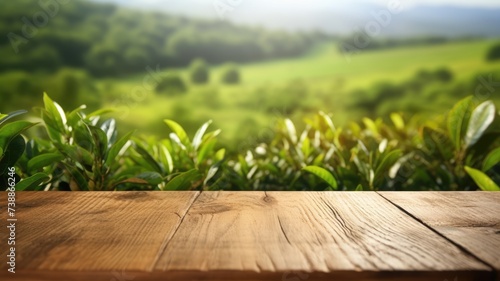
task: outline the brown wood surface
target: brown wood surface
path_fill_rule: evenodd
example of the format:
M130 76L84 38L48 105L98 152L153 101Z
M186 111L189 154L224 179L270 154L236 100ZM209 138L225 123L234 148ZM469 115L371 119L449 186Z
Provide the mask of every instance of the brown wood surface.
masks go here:
M382 192L380 194L395 204L444 236L462 246L473 254L494 267L500 272L500 192Z
M8 273L6 263L7 247L5 230L0 231L0 280L90 280L94 281L161 280L271 280L279 281L324 280L427 280L445 281L494 280L493 262L482 262L499 253L498 237L491 233L493 217L499 206L498 194L492 197L487 193L457 193L450 197L446 194L431 193L422 201L410 193L398 193L394 200L408 206L399 207L388 199L393 193L355 192L99 192L16 192L16 225L16 274ZM412 216L427 205L429 209L456 204L453 215L446 216L446 210L437 210L436 227L448 227L458 229L459 233L447 233L433 229L432 223L423 223ZM0 197L0 217L3 230L6 224L6 193ZM450 220L465 220L460 214L471 208L468 229L462 232L466 222L452 224ZM459 243L461 239L475 240L472 247ZM399 194L417 198L405 200ZM445 223L437 226L437 221Z
M179 270L200 271L227 270L241 272L282 272L289 271L322 272L333 278L362 275L366 272L374 272L373 279L365 280L384 280L386 272L398 271L411 272L430 272L419 277L427 279L443 281L442 276L435 278L434 271L478 270L478 276L484 277L480 271L488 271L489 268L399 210L376 193L348 192L343 193L323 192L247 192L243 194L236 192L203 192L190 209L173 239L169 242L155 269L159 271ZM473 280L458 273L448 276L456 276L462 280Z
M168 195L152 192L17 192L16 205L16 258L16 271L40 271L53 270L94 271L103 270L120 272L121 270L150 271L166 241L171 237L187 210L198 193L186 192L172 193ZM1 257L7 257L6 236L2 228ZM2 273L7 272L7 265L3 258L0 266ZM6 210L2 208L2 225L6 222ZM5 192L2 196L2 207L5 206Z

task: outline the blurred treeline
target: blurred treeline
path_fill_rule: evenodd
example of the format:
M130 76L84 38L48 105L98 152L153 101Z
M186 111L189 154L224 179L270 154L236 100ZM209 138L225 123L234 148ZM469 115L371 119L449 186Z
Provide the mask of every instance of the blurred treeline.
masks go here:
M339 38L338 48L340 52L355 52L361 49L365 51L370 50L388 49L393 48L409 46L413 47L418 46L423 46L444 44L450 42L454 42L478 40L483 39L478 36L465 36L451 39L447 37L434 35L405 38L374 38L370 37L365 33L355 32L355 33Z
M96 87L92 78L106 78L124 76L145 71L146 67L184 67L197 58L201 58L211 64L217 64L227 61L240 62L264 60L301 55L319 40L323 40L328 36L319 32L303 34L282 32L236 26L225 21L194 20L183 17L156 12L139 12L109 4L98 4L83 0L68 1L64 5L54 1L47 1L57 5L46 7L34 0L18 0L3 3L0 12L0 34L6 35L0 37L0 93L1 97L0 112L33 107L43 91L48 92L65 107L70 108L83 103L92 108L98 107L102 101L102 96ZM39 16L45 12L46 20Z
M30 72L40 71L51 72L63 67L85 68L92 76L113 76L144 71L146 65L184 66L190 63L195 57L200 57L213 64L227 61L244 62L300 55L306 51L316 40L324 38L324 34L319 33L305 34L266 31L258 28L239 27L225 21L194 20L162 13L140 12L123 9L113 5L97 4L85 1L71 1L67 4L60 6L58 12L42 27L38 27L31 16L43 10L38 1L28 0L20 0L2 4L3 8L0 12L0 34L11 34L0 38L0 53L4 55L0 63L0 71L20 70ZM12 32L29 40L14 47L10 42L14 38ZM23 27L28 33L33 38L27 38L23 33ZM14 52L17 46L18 53Z

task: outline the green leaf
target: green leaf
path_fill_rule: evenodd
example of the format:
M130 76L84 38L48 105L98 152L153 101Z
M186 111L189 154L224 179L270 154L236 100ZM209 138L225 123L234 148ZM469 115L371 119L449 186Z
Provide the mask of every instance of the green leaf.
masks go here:
M403 130L405 125L404 121L401 115L397 113L392 113L391 112L390 117L395 127L400 130Z
M381 136L380 135L377 125L372 119L364 117L362 120L366 128L371 132L373 136L377 137Z
M195 182L199 181L202 177L201 173L196 169L192 169L179 175L175 177L167 183L163 190L187 190L191 188Z
M491 168L495 166L496 164L500 163L500 147L499 147L488 153L483 162L482 171L487 171Z
M332 120L328 115L321 111L320 110L319 115L323 121L327 126L330 131L333 132L336 130Z
M200 145L201 145L203 137L208 127L212 122L212 120L209 120L209 121L205 123L199 128L194 137L192 143L194 149L197 150Z
M159 150L160 158L166 171L168 171L168 173L172 173L174 167L173 160L171 154L168 149L164 144L160 144L159 146Z
M390 169L399 159L401 155L402 154L400 150L395 150L385 155L385 156L382 160L382 161L378 166L375 171L374 179L374 183L377 184L385 175Z
M294 144L297 143L297 135L295 127L293 123L289 118L285 119L285 124L288 134L288 135L290 138L290 139Z
M74 143L75 143L79 146L91 152L94 148L94 142L91 131L87 125L81 125L74 128L73 129L73 135Z
M483 134L493 121L495 117L495 106L492 101L485 101L478 106L474 109L470 118L464 140L465 149L473 145L481 138Z
M53 142L62 143L66 134L66 132L61 132L57 124L47 111L44 108L42 111L42 119L44 122L48 136Z
M203 162L206 158L210 156L211 153L213 153L214 148L217 141L216 139L210 139L202 145L197 155L196 162L198 164Z
M307 166L301 169L308 172L318 177L327 183L328 183L331 188L335 190L338 188L337 183L337 182L331 173L327 170L323 168L316 166Z
M224 159L226 150L223 148L222 148L218 150L215 154L214 160L217 161L222 161Z
M210 179L213 178L219 169L220 165L221 167L221 162L217 162L216 164L212 165L208 171L206 176L203 182L204 187Z
M107 152L108 140L108 139L105 132L101 129L97 127L91 126L89 126L90 131L91 131L94 143L95 153L97 155L101 158L99 159L104 159L105 157L105 153Z
M39 155L29 160L27 166L28 164L28 171L32 173L34 171L36 171L44 167L59 161L62 161L64 158L64 156L58 153L47 153L45 154Z
M438 157L440 156L445 159L452 157L453 153L453 144L445 133L446 132L439 131L426 126L423 126L422 133L425 146L430 154L436 155L433 157Z
M55 102L45 93L44 94L43 98L44 102L45 108L51 118L55 123L55 125L59 132L65 132L66 128L66 122L67 124L66 116L63 109L62 109L60 105Z
M82 105L72 111L66 115L67 117L67 125L71 127L72 127L76 126L79 121L82 120L83 120L81 111L87 108L85 105Z
M37 124L26 121L15 121L17 122L13 122L6 125L0 129L0 147L5 151L10 142L20 134L29 128Z
M104 108L95 111L87 115L87 118L98 116L104 115L104 114L116 112L116 109L108 108Z
M6 114L8 115L2 115L0 118L0 125L1 125L10 119L25 113L27 113L27 111L25 110L18 110L13 112Z
M113 144L109 150L107 155L106 156L105 165L110 166L112 162L117 161L116 157L118 156L122 149L130 139L132 135L135 132L129 132L115 143Z
M43 183L49 180L50 178L47 174L43 173L37 173L29 177L22 180L17 184L16 185L16 191L32 190L36 190Z
M355 190L356 191L363 191L363 188L361 184L358 184Z
M466 166L465 165L465 170L469 175L480 188L485 191L500 191L500 187L493 182L488 176L479 170Z
M26 145L24 138L20 135L17 135L9 144L7 148L4 152L4 156L0 156L0 175L5 173L8 167L13 167L25 151Z
M136 176L136 178L138 178L144 180L149 184L153 185L157 185L163 182L163 178L159 173L155 172L144 172Z
M114 186L116 186L123 183L129 183L143 185L147 185L149 184L147 180L142 179L138 178L127 178L129 179L122 180L114 184Z
M153 170L161 174L162 173L163 173L162 169L159 164L158 164L147 150L143 148L140 144L136 144L135 149L136 147L136 150L143 158L150 167L154 169Z
M114 143L115 139L116 141L117 132L116 127L116 123L115 119L109 119L105 121L104 121L100 128L105 134L107 138L107 141L109 144Z
M451 110L448 115L447 122L447 126L450 137L456 149L460 149L462 145L462 141L465 135L473 107L472 96L470 96L458 102Z
M303 155L306 160L309 156L311 152L311 150L310 139L306 136L303 141L301 145L301 150Z
M326 154L321 153L313 160L312 164L315 165L321 165L319 164L323 163L325 155Z
M64 145L58 144L57 143L57 147L61 153L70 159L78 162L84 166L91 167L93 164L94 159L93 156L90 152L79 146Z
M73 179L80 191L88 191L89 189L88 182L87 180L82 173L81 173L75 168L69 168L71 175Z
M189 139L185 131L182 127L182 126L175 122L175 121L167 119L164 120L164 121L170 128L179 138L181 142L185 145L189 145Z

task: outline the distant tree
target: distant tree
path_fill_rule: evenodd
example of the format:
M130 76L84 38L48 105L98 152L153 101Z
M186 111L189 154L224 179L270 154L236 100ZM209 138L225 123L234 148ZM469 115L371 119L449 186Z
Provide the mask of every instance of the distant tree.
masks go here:
M120 71L120 67L119 63L123 61L121 57L120 52L112 46L108 45L95 45L90 51L87 55L86 59L87 67L92 74L96 76L112 76L117 75Z
M222 82L226 84L236 84L240 83L241 77L240 72L235 64L227 64L224 69L222 75Z
M125 51L123 59L127 66L127 72L129 71L131 72L138 71L145 68L143 66L149 64L151 60L148 54L145 49L143 49L137 46L131 46Z
M50 94L62 106L68 108L75 108L81 104L84 104L90 108L94 108L100 105L101 98L91 79L88 75L86 71L72 68L61 68L58 72L52 75L50 79L47 79L43 85L43 90Z
M39 46L34 49L29 53L24 61L29 70L39 70L41 69L46 70L53 71L61 66L61 60L57 51L48 45L44 44Z
M196 59L191 63L190 68L190 75L191 81L195 84L204 84L208 82L209 78L209 70L208 66L204 60L200 59Z
M448 82L452 80L453 78L453 73L448 69L443 67L439 69L434 72L434 76L435 76L437 80L444 82Z
M169 95L173 95L185 93L187 89L186 85L180 76L173 74L169 73L158 83L155 90L159 93L165 93Z
M500 58L500 44L497 44L490 48L487 54L486 59L489 61L499 60Z

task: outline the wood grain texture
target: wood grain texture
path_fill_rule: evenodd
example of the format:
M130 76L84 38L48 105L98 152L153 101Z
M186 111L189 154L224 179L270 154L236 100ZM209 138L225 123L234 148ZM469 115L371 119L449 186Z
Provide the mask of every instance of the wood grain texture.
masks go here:
M382 192L381 195L406 211L451 240L462 246L481 259L495 267L497 271L500 271L500 192Z
M110 271L150 271L163 247L179 225L183 216L199 193L195 192L174 192L170 193L154 192L17 192L16 205L16 234L17 272L43 272L56 270L89 271L106 271L108 281L114 278ZM6 257L8 248L1 242L1 256ZM3 260L0 266L1 274L7 273L7 265ZM0 241L7 240L3 226ZM6 219L6 210L2 208L2 224ZM1 196L2 206L6 206L5 196Z
M455 280L491 280L491 268L463 251L398 209L376 193L295 192L203 192L191 207L173 238L169 242L155 267L155 271L184 271L188 279L200 272L207 272L204 280L218 280L212 274L217 271L233 272L242 276L252 276L258 273L282 276L289 271L305 272L314 276L321 274L326 278L342 280L398 280L394 272L407 276L402 280ZM282 280L306 280L299 278Z
M280 281L376 281L382 280L395 281L457 281L468 280L487 281L492 280L488 276L472 271L402 271L380 272L358 271L360 272L344 271L339 271L333 273L311 272L313 273L287 271L289 272L276 272L232 271L214 270L216 271L170 271L166 272L156 271L151 272L137 271L115 271L111 272L107 271L23 271L10 278L1 280L32 281L53 281L57 280L66 281L177 281L206 281L210 280L225 281L261 281L265 280Z
M6 262L0 265L0 280L74 281L189 280L273 280L278 281L351 280L375 281L379 280L438 281L493 280L492 269L398 208L375 192L202 192L65 192L17 192L17 221L16 229L17 266L15 275L8 273ZM474 203L476 213L495 211L496 199L480 199L486 204ZM0 216L3 226L6 222L6 210L2 207ZM0 256L6 257L7 246L0 244ZM6 206L5 192L0 198L1 207ZM6 241L6 232L0 230L0 241ZM445 199L433 201L435 205L447 204ZM483 227L481 223L470 227ZM456 194L465 197L469 194Z

